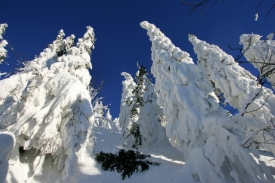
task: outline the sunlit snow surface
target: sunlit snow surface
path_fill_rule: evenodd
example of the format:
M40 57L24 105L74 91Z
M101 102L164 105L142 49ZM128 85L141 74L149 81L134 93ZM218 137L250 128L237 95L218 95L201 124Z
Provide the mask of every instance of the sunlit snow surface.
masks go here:
M44 165L40 167L38 171L44 172L41 175L33 177L27 177L33 172L24 163L34 158L33 154L26 154L22 156L20 161L10 166L10 171L7 178L7 182L24 182L25 179L28 182L68 182L87 183L92 182L98 183L123 182L127 183L134 182L138 183L143 182L151 183L153 182L157 183L162 182L178 182L180 174L179 172L180 168L184 163L182 154L174 148L168 145L157 145L149 151L144 153L152 156L149 160L161 163L161 166L150 166L149 170L142 173L135 173L129 178L127 177L122 181L120 173L107 171L103 171L100 164L96 163L93 159L93 151L97 152L101 151L115 153L124 147L121 144L122 138L122 134L112 130L103 128L95 127L93 132L94 136L90 138L91 144L87 144L87 150L83 151L81 156L81 160L72 174L66 179L62 179L61 175L51 164L51 159L47 157ZM95 146L91 143L95 140Z
M142 173L134 173L130 178L126 177L125 180L122 180L120 174L115 171L111 172L102 170L101 165L96 163L91 157L93 157L93 148L91 143L86 146L88 150L83 153L81 158L82 160L78 167L68 179L62 179L61 175L51 164L51 159L47 157L45 163L38 171L43 171L43 174L35 177L28 177L32 172L25 163L34 157L33 155L27 154L21 157L21 162L14 163L10 162L10 170L6 182L12 182L10 183L19 182L49 182L91 183L89 182L102 183L118 182L131 183L133 182L138 183L142 182L149 183L164 183L171 182L175 183L188 182L193 182L191 175L189 180L183 177L182 170L184 167L183 155L177 150L175 148L168 145L158 145L143 154L149 154L152 156L149 160L161 163L161 166L150 166L149 170ZM94 130L94 137L91 141L95 140L94 152L98 152L101 151L115 153L124 147L121 144L122 138L122 134L121 134L109 129L95 127ZM262 160L266 162L274 175L275 175L275 161L273 155L265 151L260 151ZM88 151L90 147L92 151Z

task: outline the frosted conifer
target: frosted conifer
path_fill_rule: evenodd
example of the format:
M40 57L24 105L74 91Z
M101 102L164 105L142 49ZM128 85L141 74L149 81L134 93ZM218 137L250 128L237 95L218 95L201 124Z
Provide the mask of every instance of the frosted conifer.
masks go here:
M128 91L131 92L130 97L126 99L122 99L123 103L121 104L122 106L127 104L128 108L125 109L129 111L126 120L129 121L126 129L125 127L123 133L124 139L124 144L126 147L130 147L138 149L141 148L149 148L158 141L161 142L165 142L167 139L165 134L164 129L161 125L161 122L163 115L162 109L160 107L157 103L157 95L154 91L154 86L151 82L147 77L147 72L145 66L138 66L139 69L136 74L136 82L133 81L133 79L129 79L134 83L130 86L134 86ZM126 119L122 116L121 114L122 119Z
M82 38L78 40L77 46L73 46L73 35L65 39L63 30L60 31L55 41L51 44L36 58L32 61L28 62L21 72L6 79L0 81L1 88L0 99L0 129L14 133L16 137L16 145L9 160L20 163L19 152L33 153L34 159L28 163L29 168L33 169L31 177L41 174L41 168L49 155L57 171L62 171L64 179L73 173L74 165L81 161L81 153L85 148L91 134L91 125L93 121L93 113L90 94L88 88L91 78L88 69L92 68L90 60L91 49L93 49L95 39L92 27L87 27L87 31Z

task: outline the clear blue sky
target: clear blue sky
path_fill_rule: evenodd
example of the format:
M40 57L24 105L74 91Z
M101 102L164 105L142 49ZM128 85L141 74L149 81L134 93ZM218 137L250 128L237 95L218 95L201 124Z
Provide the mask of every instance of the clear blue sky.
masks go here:
M87 24L94 28L95 33L97 40L95 44L95 48L92 54L92 62L93 68L91 72L92 77L98 81L105 80L104 90L102 92L105 104L113 104L110 106L113 117L117 117L119 113L123 77L119 74L122 72L127 72L134 75L137 69L136 64L145 65L150 71L151 63L151 44L145 30L140 27L139 23L145 20L156 25L167 36L171 39L174 44L183 50L189 52L194 60L197 61L192 47L187 38L189 33L195 34L199 38L209 43L218 45L225 51L231 54L237 54L227 48L228 43L237 48L239 41L239 36L243 33L256 33L265 37L270 33L275 31L275 10L273 10L267 18L263 18L275 1L265 0L259 10L259 19L255 22L255 15L257 11L256 5L262 0L251 1L245 0L246 1L235 0L223 2L221 0L213 6L210 2L202 16L199 9L189 15L180 0L65 0L50 0L46 1L38 0L1 0L0 5L0 23L7 23L9 26L4 37L13 47L16 52L21 52L27 55L27 59L31 60L43 50L55 39L57 34L60 29L64 30L66 36L73 34L78 38L85 34ZM16 63L11 52L9 52L10 58L6 60L11 64L8 67L4 62L0 67L0 71L4 72L15 69Z

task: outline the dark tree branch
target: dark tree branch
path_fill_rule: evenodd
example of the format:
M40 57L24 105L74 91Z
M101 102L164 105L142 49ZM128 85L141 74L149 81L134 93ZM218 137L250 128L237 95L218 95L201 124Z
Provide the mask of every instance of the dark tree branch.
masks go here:
M192 13L195 9L200 8L201 8L202 12L201 15L201 17L203 13L206 8L206 7L211 0L202 0L198 2L196 1L193 3L187 2L186 0L182 0L182 4L185 6L189 6L190 7L187 11L190 13ZM256 5L257 9L256 11L257 13L260 8L262 4L265 0L261 0L261 2L260 3ZM268 11L265 17L266 19L267 17L273 9L275 6L275 4L273 4L273 5ZM219 0L212 0L214 1L213 5L214 7ZM224 2L227 0L221 0ZM242 3L242 0L241 1Z

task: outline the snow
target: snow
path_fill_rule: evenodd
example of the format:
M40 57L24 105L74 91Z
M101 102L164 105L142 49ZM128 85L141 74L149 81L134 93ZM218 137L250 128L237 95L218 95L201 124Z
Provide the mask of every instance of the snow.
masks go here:
M136 74L136 83L133 79L130 74L123 72L122 74L126 80L122 82L123 86L123 91L121 101L121 108L119 117L119 121L122 131L124 138L123 143L125 148L129 148L133 147L139 149L144 149L151 148L153 144L158 143L168 143L168 140L165 134L165 129L162 125L163 119L163 112L161 107L157 104L157 100L158 96L154 91L154 86L146 76L147 72L144 66L139 66L138 65L139 69ZM131 131L137 127L133 125L138 125L138 130L140 134L140 143L135 136ZM138 142L140 145L136 146Z
M240 36L240 42L243 46L243 53L247 61L251 63L254 67L258 69L261 75L265 77L266 73L267 74L266 79L271 83L271 87L275 90L275 74L274 70L275 66L274 64L275 58L275 40L269 39L272 37L272 33L268 35L268 40L261 40L261 36L256 34L244 34Z
M9 161L8 163L9 157L9 153L13 150L15 142L15 138L13 134L8 132L0 132L0 183L4 183L5 180L8 172L9 166Z
M35 59L26 63L25 67L16 74L0 81L1 90L0 95L0 182L78 182L178 182L274 182L275 174L274 154L275 154L273 125L275 113L275 100L273 91L258 84L257 78L237 64L231 56L222 51L219 47L200 40L193 34L188 37L194 48L198 61L196 66L188 53L175 46L156 26L145 21L140 26L146 30L152 44L152 64L151 71L156 80L155 85L149 80L143 67L139 66L135 78L125 72L120 73L124 77L119 118L112 119L108 105L104 105L101 98L97 98L97 90L90 86L91 77L88 69L93 69L90 57L95 41L95 36L92 27L88 26L85 35L74 45L74 34L66 38L64 31L60 30L56 39ZM95 153L102 151L116 153L121 149L134 149L151 156L148 160L160 163L160 166L150 166L149 170L141 173L136 173L122 181L120 174L115 171L103 171L100 164L95 161ZM274 42L270 36L265 40L260 40L261 36L253 34L249 35L243 34L240 39L244 47L244 56L263 74L261 67L266 60L273 61ZM220 106L219 94L224 96L226 102L238 109L239 114L231 114ZM134 147L136 135L132 133L134 125L138 126L142 143ZM3 32L3 24L0 25L0 36ZM267 79L274 81L272 73Z
M163 107L164 115L167 121L166 134L172 145L182 152L186 161L186 164L182 171L186 179L190 180L190 173L194 182L198 181L203 182L228 182L226 181L256 182L260 181L265 182L274 181L264 162L258 165L258 160L252 156L247 148L243 147L242 141L247 139L247 135L252 139L252 137L242 131L247 126L242 126L241 122L255 121L256 127L260 126L260 122L256 120L254 116L250 118L243 116L227 116L227 112L219 106L219 100L215 93L215 89L212 83L223 77L226 78L225 74L228 69L233 75L227 79L234 82L234 85L230 88L230 92L234 94L242 92L241 86L237 87L236 85L243 85L247 87L249 83L256 85L255 81L248 82L240 76L245 75L250 76L248 72L243 71L233 64L233 58L225 54L215 46L209 45L199 40L193 35L189 35L189 39L194 46L195 52L198 56L199 61L207 62L208 60L213 61L217 60L222 63L230 65L231 70L224 67L221 65L217 66L217 71L222 70L219 75L215 73L215 67L210 67L204 70L205 65L199 66L194 64L188 53L182 51L178 48L157 28L152 24L145 21L141 23L141 27L146 29L152 43L152 59L153 63L151 71L156 79L155 92L159 92L158 104ZM265 107L267 117L266 126L273 119L272 110L273 98ZM273 143L272 132L266 134ZM233 71L238 72L242 71L245 74L234 75ZM213 79L207 79L213 73ZM255 88L255 93L262 91ZM230 100L229 94L226 98ZM269 89L264 89L263 93ZM254 156L258 157L257 152ZM269 96L273 94L270 91ZM252 150L256 147L250 147ZM250 99L245 102L249 103ZM273 146L269 148L273 150ZM212 156L218 154L220 156Z
M3 40L3 37L2 37L5 31L5 29L9 26L6 24L0 24L0 64L2 63L4 59L7 55L7 50L3 48L9 43L5 40Z
M22 72L0 81L2 86L0 95L1 103L0 129L11 132L16 135L16 148L12 153L12 161L19 164L21 155L18 151L19 147L25 150L28 155L34 157L27 163L30 174L28 178L31 179L41 174L41 168L43 163L48 159L52 159L52 163L56 170L62 172L64 179L73 173L74 165L80 158L82 152L86 147L87 141L91 133L91 123L93 120L93 112L90 95L88 89L91 77L87 68L91 68L90 56L87 57L87 49L93 47L89 42L94 43L92 28L89 27L84 37L85 41L79 42L78 47L63 47L69 44L72 36L67 39L63 40L64 33L61 29L56 40L36 58L32 61L28 62ZM17 168L10 170L13 172Z
M274 33L269 33L271 34L268 34L266 38L269 40L272 40L274 36Z
M240 113L236 115L242 115L247 117L256 119L264 123L268 126L272 126L272 120L275 116L275 96L273 95L273 91L258 84L257 79L251 73L240 66L234 60L232 56L228 55L219 48L218 46L212 45L200 40L194 36L189 36L189 41L193 44L195 53L197 54L198 59L198 63L206 74L207 79L212 83L216 90L224 94L225 102L238 109ZM268 149L275 153L274 145L267 145L264 147ZM260 129L254 126L255 130L259 130ZM272 133L268 136L273 136ZM262 136L258 137L262 139Z

